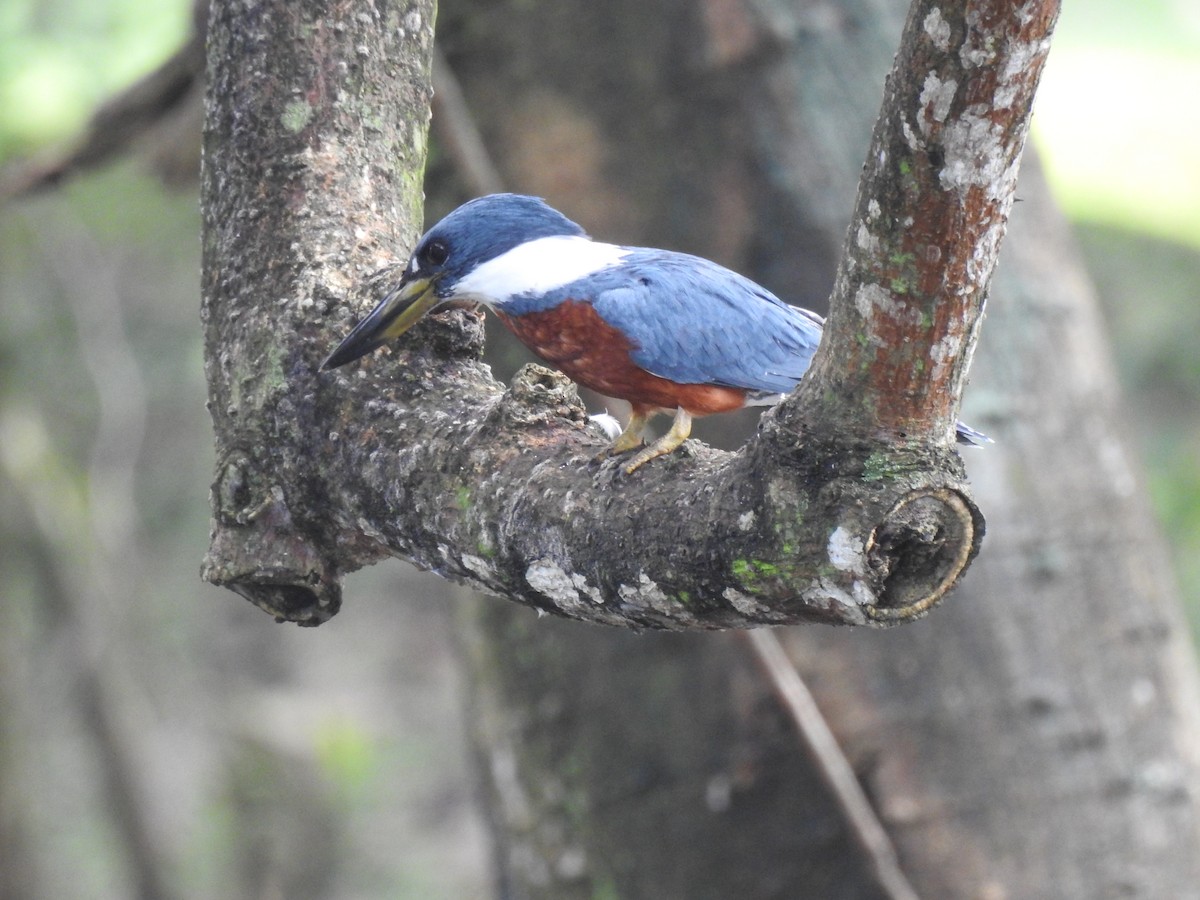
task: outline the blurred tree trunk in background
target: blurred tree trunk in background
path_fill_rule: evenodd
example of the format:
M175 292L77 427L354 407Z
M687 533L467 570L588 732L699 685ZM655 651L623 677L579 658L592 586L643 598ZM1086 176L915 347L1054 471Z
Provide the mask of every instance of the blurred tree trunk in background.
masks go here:
M25 817L24 802L16 775L17 766L13 765L20 724L17 713L20 698L16 694L15 662L19 657L11 643L10 631L6 630L0 637L0 704L5 712L0 717L0 863L0 898L18 898L34 896L33 887L37 881L29 850L31 837ZM5 546L16 546L17 542L8 540L11 536L3 534ZM10 498L0 495L0 504L7 508Z
M1200 897L1197 808L1200 729L1195 663L1160 542L1117 427L1113 382L1092 296L1063 223L1029 165L997 277L968 401L969 420L994 433L998 443L967 459L990 532L972 572L951 600L925 622L883 632L815 630L788 632L786 641L878 810L919 893L928 897ZM821 309L852 205L855 185L906 3L847 0L837 4L621 1L601 6L492 6L462 1L444 5L438 35L510 188L544 195L600 238L678 248L711 256L757 278L789 301ZM534 618L525 608L487 601L478 605L469 628L475 721L505 897L882 897L831 801L741 645L721 635L638 635ZM431 215L457 202L431 188Z

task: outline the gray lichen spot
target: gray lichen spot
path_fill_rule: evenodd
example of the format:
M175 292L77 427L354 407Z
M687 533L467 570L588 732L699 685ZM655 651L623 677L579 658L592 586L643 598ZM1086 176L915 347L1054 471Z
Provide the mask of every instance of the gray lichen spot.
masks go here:
M763 615L769 609L750 596L729 586L724 590L722 595L741 614L747 616Z
M618 588L618 593L622 600L629 604L641 606L648 606L656 611L670 616L680 622L694 621L694 618L685 614L680 605L671 601L658 585L643 572L640 572L638 586L622 585Z
M356 520L356 525L363 535L374 540L382 542L386 540L385 535L365 518L360 516Z
M861 596L857 599L845 590L827 578L821 578L817 584L801 593L802 599L807 603L814 606L821 606L830 601L843 608L843 612L839 614L839 621L854 624L866 623L866 616L862 609L862 591L855 591Z
M855 306L858 312L865 318L872 316L876 308L887 309L893 302L891 296L880 284L868 283L858 287L855 294Z
M923 149L924 143L913 129L906 117L901 121L902 132L907 146L914 151Z
M625 624L621 615L607 615L595 607L602 605L603 598L598 590L589 586L581 575L569 575L554 561L547 559L538 559L528 567L525 574L526 581L534 590L550 599L561 612L574 617L616 625ZM580 595L580 590L584 591L587 599Z
M491 580L494 574L491 567L485 559L471 554L462 554L462 560L463 566L485 582Z
M957 92L958 82L953 79L943 80L933 71L926 76L919 99L922 113L918 124L923 134L928 137L932 129L932 123L944 123L949 114L953 100Z
M578 605L582 600L571 579L563 569L551 560L541 559L532 563L526 570L525 579L532 588L562 606Z
M1003 145L1003 128L987 117L987 108L976 105L946 126L943 136L945 163L938 177L943 189L965 191L973 186L987 187L996 185L1004 176L1009 164L1008 156Z
M943 373L944 367L957 359L962 347L961 337L956 335L946 335L934 344L930 349L930 358L934 364L932 372L933 377L940 378Z
M285 107L281 117L281 123L288 132L295 134L303 130L312 119L313 111L311 107L305 100L291 100Z
M859 224L856 234L856 240L857 246L868 253L878 253L880 244L879 239L873 235L871 233L865 222Z
M832 532L827 545L827 554L831 564L837 569L861 575L865 569L864 558L864 543L850 531L843 526L839 526Z
M994 106L998 109L1005 109L1011 107L1019 93L1029 72L1035 68L1038 58L1048 53L1050 44L1048 38L1040 41L1020 43L1011 47L994 96Z
M855 579L851 587L851 595L855 601L860 606L865 607L873 605L877 602L876 594L865 581Z
M603 605L603 597L598 588L589 585L585 577L580 574L573 574L571 578L572 583L576 589L584 594L594 603L598 605Z
M910 322L917 325L921 320L921 314L918 309L896 298L893 293L882 285L875 283L866 283L857 288L855 294L855 309L870 323L875 316L883 315L898 323ZM871 333L868 337L871 342L877 346L882 345L882 339L877 333Z
M946 52L950 49L951 28L948 22L943 18L939 9L935 7L927 15L923 22L923 29L939 51Z

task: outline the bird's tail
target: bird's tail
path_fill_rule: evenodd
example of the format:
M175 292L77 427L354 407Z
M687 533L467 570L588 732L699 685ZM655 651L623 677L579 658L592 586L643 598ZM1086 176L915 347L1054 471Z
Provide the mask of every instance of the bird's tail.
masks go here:
M956 426L956 436L957 442L961 445L980 447L986 444L993 443L992 439L986 435L960 422Z

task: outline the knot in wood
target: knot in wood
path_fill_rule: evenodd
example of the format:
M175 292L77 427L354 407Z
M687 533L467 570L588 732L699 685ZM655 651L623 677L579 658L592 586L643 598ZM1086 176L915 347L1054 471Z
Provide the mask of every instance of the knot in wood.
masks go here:
M917 618L925 614L943 598L964 571L977 550L983 534L983 523L974 506L959 491L943 488L916 490L901 499L872 531L865 546L868 565L882 585L877 603L865 611L877 622L886 623Z
M580 399L576 385L564 375L536 364L525 364L514 376L499 405L499 411L503 420L509 424L526 425L539 424L557 418L566 418L576 422L586 422L586 412Z
M223 586L232 590L275 618L277 622L291 622L304 627L313 627L324 623L337 613L341 604L341 589L337 582L324 579L315 570L298 582L293 571L283 570L278 573L260 569L248 578L223 582ZM277 574L277 580L271 580Z
M473 304L453 305L447 310L430 316L429 346L436 358L459 358L478 359L482 358L485 341L485 316L483 310Z
M294 521L282 488L266 482L248 456L234 455L221 467L214 489L217 515L201 574L205 581L231 589L281 621L290 621L302 625L319 625L337 613L341 602L340 583L310 538Z
M251 465L249 459L244 456L236 455L228 459L219 469L213 485L214 512L222 523L233 525L247 520L254 504L252 500L253 490L250 471Z

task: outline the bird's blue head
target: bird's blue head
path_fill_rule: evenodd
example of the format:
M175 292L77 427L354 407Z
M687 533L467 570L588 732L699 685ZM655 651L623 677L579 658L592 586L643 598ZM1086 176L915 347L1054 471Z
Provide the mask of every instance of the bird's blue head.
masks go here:
M494 194L472 200L454 210L424 234L417 244L399 284L364 318L321 365L324 370L349 363L408 330L423 316L441 304L458 299L473 299L480 295L478 285L470 278L479 268L520 246L542 238L587 238L582 228L538 198L514 194Z

